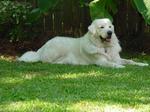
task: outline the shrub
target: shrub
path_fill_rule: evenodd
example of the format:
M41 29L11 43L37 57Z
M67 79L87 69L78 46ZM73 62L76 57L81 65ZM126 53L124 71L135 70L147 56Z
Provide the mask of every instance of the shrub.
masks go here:
M118 10L119 0L88 0L89 2L88 1L88 5L90 8L90 14L92 19L101 18L102 18L106 17L111 19L112 21L113 19L113 15L115 15ZM146 23L150 24L150 1L148 0L132 0L128 1L125 1L131 3L134 8L142 15ZM86 4L87 6L87 0L80 0L81 5L85 5Z
M10 28L7 28L8 35L6 36L9 37L11 41L16 41L20 40L23 36L24 35L23 30L23 26L26 25L27 21L27 16L28 16L30 12L31 6L29 3L25 3L13 1L5 0L4 1L0 1L0 29L2 31L4 26L10 26Z

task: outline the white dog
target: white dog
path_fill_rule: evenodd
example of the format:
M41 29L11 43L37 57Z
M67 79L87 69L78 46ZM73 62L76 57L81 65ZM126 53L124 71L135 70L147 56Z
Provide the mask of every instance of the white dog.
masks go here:
M120 57L119 53L121 50L119 43L114 31L114 27L109 19L97 19L92 22L92 23L88 28L88 32L82 37L78 38L60 37L56 37L50 40L44 45L36 52L31 51L27 52L17 60L21 61L30 62L35 62L39 61L52 63L61 64L86 65L93 64L95 64L101 66L112 67L119 68L123 68L125 64L129 64L143 66L148 66L148 64L144 63L138 63L131 60L123 59Z

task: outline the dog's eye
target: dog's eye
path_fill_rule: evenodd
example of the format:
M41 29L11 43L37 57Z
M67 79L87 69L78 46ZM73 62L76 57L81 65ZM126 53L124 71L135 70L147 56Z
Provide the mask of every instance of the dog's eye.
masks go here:
M99 27L103 29L105 27L103 26Z
M111 28L111 26L108 27Z

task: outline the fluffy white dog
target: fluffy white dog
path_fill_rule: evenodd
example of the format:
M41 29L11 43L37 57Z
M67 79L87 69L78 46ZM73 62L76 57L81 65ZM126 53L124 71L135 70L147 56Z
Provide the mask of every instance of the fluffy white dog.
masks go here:
M114 27L109 19L97 19L92 22L92 23L88 28L88 32L82 37L78 38L60 37L59 36L54 38L50 40L44 45L36 52L31 51L27 52L17 60L21 61L30 62L35 62L39 61L60 64L65 64L82 65L96 64L95 65L110 67L121 68L125 67L124 66L124 64L129 64L143 66L148 66L148 64L135 62L131 60L123 59L120 57L119 53L121 50L118 39L117 38L114 31Z

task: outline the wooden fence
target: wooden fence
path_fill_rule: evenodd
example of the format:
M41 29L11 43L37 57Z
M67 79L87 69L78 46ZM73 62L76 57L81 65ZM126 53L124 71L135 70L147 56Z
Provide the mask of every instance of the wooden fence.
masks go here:
M44 42L56 35L71 36L78 37L84 34L87 30L87 28L91 22L89 11L89 8L85 6L84 7L80 7L78 0L65 0L56 10L52 11L51 11L46 15L42 19L40 24L33 29L39 30L41 34L44 34L41 39ZM146 49L146 51L149 51L150 45L150 26L147 25L144 21L141 15L131 6L130 1L131 0L119 0L119 5L117 14L114 17L114 22L116 33L121 41L123 46L127 49L130 48L130 44L132 48L136 48L141 51ZM36 7L36 0L33 0L33 3Z
M65 0L65 2L61 2L63 3L53 11L49 11L49 13L44 16L42 21L42 25L41 27L43 31L51 36L56 35L61 35L76 36L80 36L84 34L87 30L87 28L91 21L89 12L89 8L84 6L85 7L82 7L80 6L78 1L76 0Z

